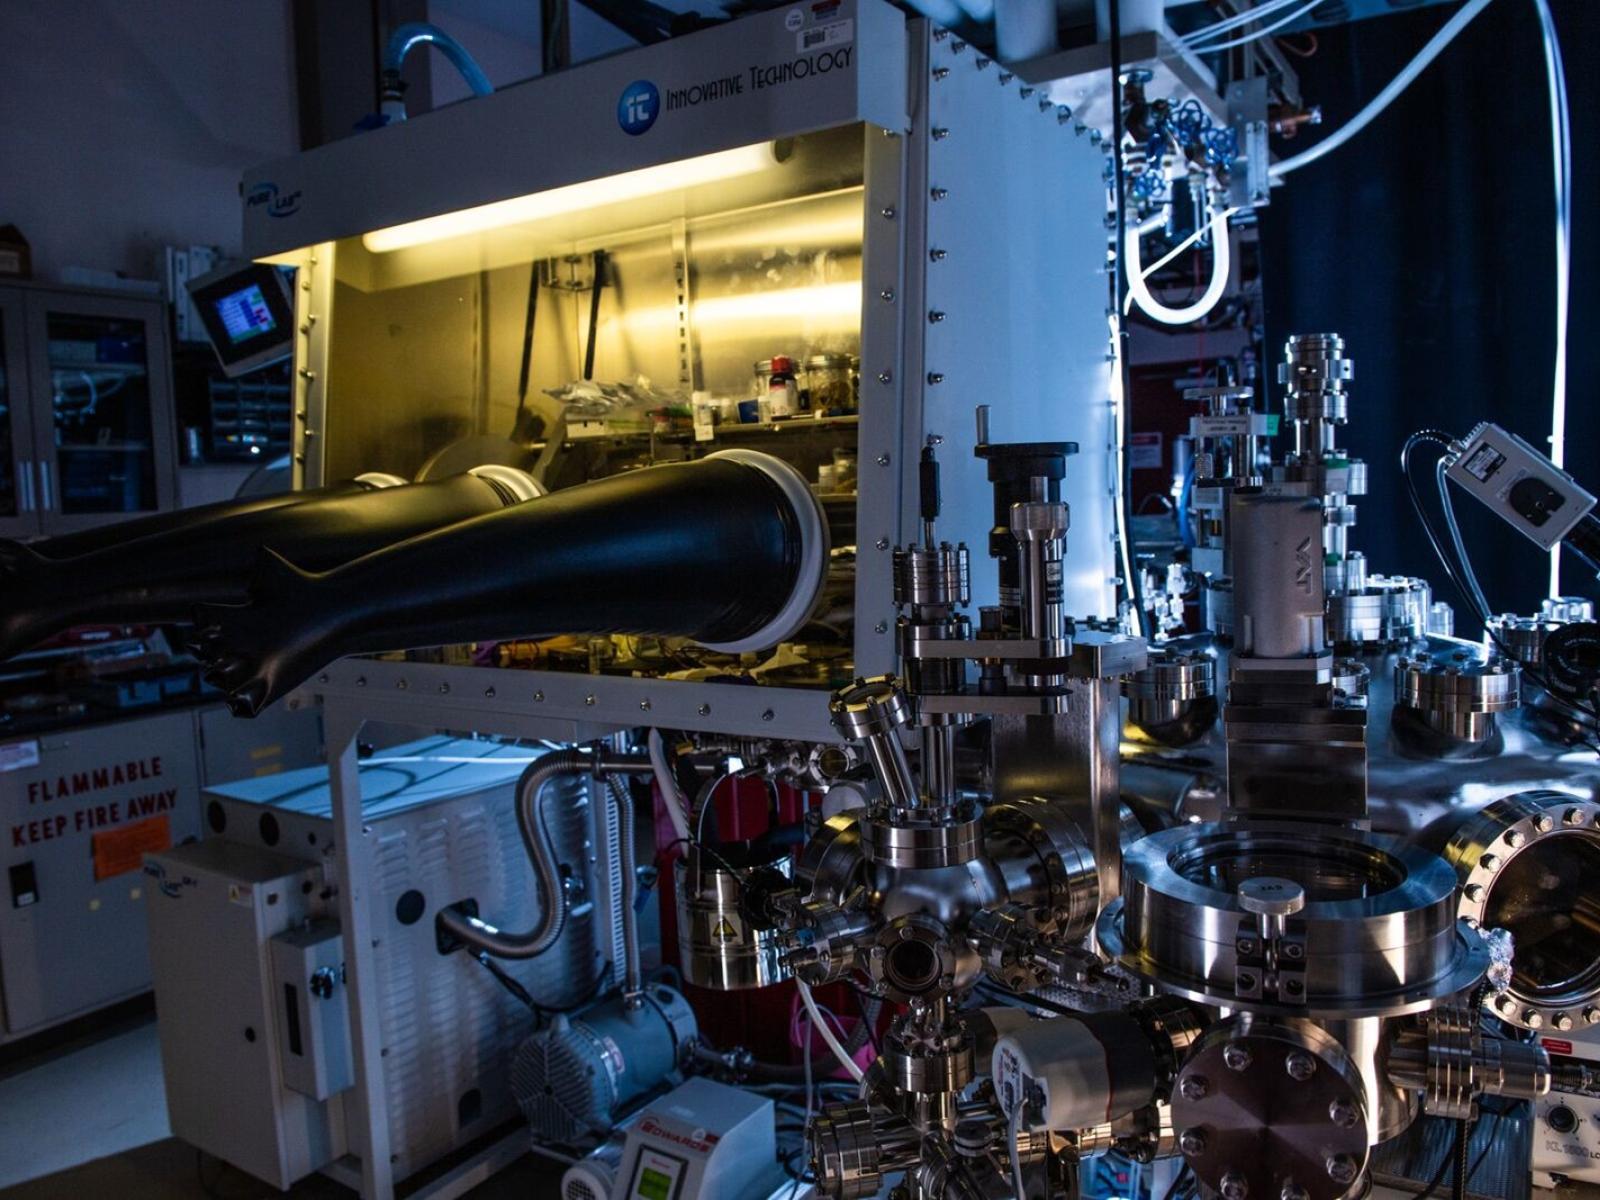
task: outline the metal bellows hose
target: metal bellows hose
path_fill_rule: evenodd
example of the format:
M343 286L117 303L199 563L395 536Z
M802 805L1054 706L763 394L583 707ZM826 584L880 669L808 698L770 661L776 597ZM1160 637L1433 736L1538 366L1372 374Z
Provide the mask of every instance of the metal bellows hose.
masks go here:
M540 922L532 929L521 933L504 931L457 908L444 908L436 918L437 927L465 945L500 958L519 960L536 957L550 949L564 932L567 915L566 895L546 831L542 810L547 787L558 778L574 774L647 773L652 769L647 757L593 754L580 750L562 750L542 757L525 769L516 786L516 811L518 827L533 868L541 906ZM624 850L624 901L629 911L624 927L631 923L631 888L626 864L633 858L630 844ZM628 827L624 839L631 843L632 817L630 805L623 819Z

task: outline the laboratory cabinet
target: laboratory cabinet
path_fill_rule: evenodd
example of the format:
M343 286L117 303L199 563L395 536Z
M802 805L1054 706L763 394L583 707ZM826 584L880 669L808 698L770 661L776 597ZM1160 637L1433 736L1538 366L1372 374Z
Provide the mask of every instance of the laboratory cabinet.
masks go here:
M170 346L165 307L160 298L29 283L0 285L0 536L23 538L71 533L128 517L160 511L176 506L177 448L170 370Z

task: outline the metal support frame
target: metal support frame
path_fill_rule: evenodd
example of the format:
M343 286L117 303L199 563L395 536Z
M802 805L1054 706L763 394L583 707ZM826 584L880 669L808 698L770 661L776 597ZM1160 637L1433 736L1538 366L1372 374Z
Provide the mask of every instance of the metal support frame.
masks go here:
M328 760L339 915L345 941L345 981L348 988L356 1093L348 1139L366 1153L348 1155L323 1173L359 1191L362 1200L394 1200L395 1186L376 959L377 939L367 899L372 873L372 831L363 819L356 742L362 727L374 720L424 727L435 726L439 692L406 697L406 689L394 689L399 694L387 704L368 694L354 697L323 693L325 741ZM532 1149L526 1132L520 1125L408 1194L408 1200L455 1200ZM499 713L467 712L452 705L452 725L470 722L476 731L512 738L584 740L603 734L600 727L551 721L547 716L509 705ZM390 664L356 663L367 668ZM471 669L443 668L454 673Z
M329 242L314 246L298 257L295 293L296 349L293 385L292 478L294 489L315 489L324 483L322 444L326 430L328 361L330 348L332 303L335 273L335 244Z
M394 1193L387 1094L384 1081L373 929L365 897L371 872L370 829L363 820L356 739L366 719L336 703L326 708L324 722L338 880L338 909L346 946L346 971L355 1066L357 1120L364 1126L364 1152L361 1156L361 1194L365 1200L391 1200Z

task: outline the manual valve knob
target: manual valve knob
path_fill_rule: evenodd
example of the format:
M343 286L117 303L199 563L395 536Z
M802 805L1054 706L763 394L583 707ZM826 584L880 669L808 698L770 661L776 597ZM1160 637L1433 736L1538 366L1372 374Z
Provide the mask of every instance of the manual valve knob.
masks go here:
M1292 880L1263 876L1246 880L1236 889L1240 905L1245 911L1257 915L1276 917L1285 917L1301 911L1306 903L1304 889Z

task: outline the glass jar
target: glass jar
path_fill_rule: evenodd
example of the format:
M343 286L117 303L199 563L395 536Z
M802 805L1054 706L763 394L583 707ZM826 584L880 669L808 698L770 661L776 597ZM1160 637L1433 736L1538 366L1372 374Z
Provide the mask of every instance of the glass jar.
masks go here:
M853 382L852 361L851 356L839 354L819 354L808 357L804 362L805 388L809 392L812 412L817 416L834 416L851 414L858 410Z

